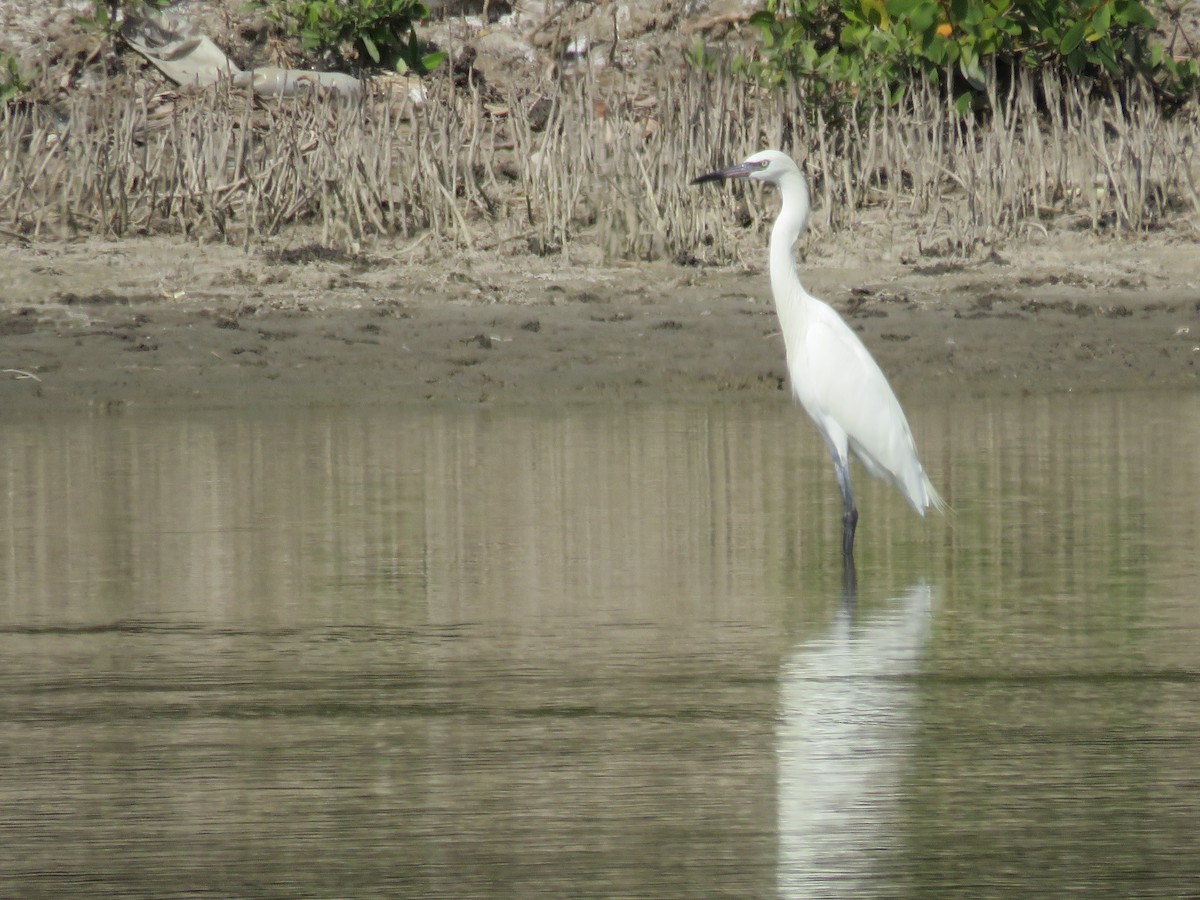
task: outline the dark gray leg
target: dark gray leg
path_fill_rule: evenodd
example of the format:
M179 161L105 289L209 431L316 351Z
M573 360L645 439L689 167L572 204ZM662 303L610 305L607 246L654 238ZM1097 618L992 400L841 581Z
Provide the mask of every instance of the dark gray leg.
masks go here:
M842 492L844 509L843 520L843 599L852 605L856 594L857 584L856 568L853 556L853 545L858 516L850 488L849 473L847 464L834 463L838 474L839 486Z
M832 453L835 470L843 502L843 559L849 566L853 566L853 545L858 517L858 513L852 494L848 461L843 460L836 451Z
M853 558L844 558L842 603L845 610L852 615L854 611L857 591L857 577Z
M858 512L852 495L848 456L844 457L835 442L822 430L822 436L830 452L843 502L843 584L845 596L853 598L857 584L856 572L853 556L853 545L858 516Z

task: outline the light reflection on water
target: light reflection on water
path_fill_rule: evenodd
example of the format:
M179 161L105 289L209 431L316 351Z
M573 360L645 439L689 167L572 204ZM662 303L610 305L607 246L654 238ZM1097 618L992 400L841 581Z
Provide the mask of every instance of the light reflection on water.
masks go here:
M1200 532L1200 399L1193 396L1121 396L987 401L909 409L927 465L957 509L950 522L918 519L885 488L860 476L859 595L852 608L840 596L840 500L818 439L785 402L716 407L390 410L196 416L52 417L8 423L0 438L0 834L0 895L55 893L73 887L91 894L592 895L880 896L1188 893L1199 873L1200 784L1191 772L1200 742L1200 638L1195 590Z

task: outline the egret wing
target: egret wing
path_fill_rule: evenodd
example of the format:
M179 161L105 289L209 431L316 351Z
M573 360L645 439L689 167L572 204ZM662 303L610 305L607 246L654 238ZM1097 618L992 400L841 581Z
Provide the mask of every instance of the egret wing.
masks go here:
M917 458L915 442L903 411L883 372L853 330L828 305L818 301L803 347L804 362L796 367L803 372L795 388L798 398L818 422L832 423L846 435L849 448L870 473L894 484L919 511L925 507L925 476Z

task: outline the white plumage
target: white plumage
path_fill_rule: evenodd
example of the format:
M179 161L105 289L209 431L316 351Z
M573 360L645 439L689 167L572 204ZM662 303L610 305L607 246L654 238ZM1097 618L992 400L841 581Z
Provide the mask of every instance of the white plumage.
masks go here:
M848 565L852 564L853 539L858 516L850 486L849 459L852 453L869 473L893 484L921 516L929 506L944 511L945 504L922 468L908 422L890 384L858 336L829 305L805 292L796 273L793 245L807 225L810 211L808 188L802 172L789 156L771 149L754 154L739 165L699 177L693 183L743 177L777 185L781 194L781 210L773 226L770 244L770 276L774 300L785 343L789 376L794 396L815 423L832 456L844 505L843 553Z

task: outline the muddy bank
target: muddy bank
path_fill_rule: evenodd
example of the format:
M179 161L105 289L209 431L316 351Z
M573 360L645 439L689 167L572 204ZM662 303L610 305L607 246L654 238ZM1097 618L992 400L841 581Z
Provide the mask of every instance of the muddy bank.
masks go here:
M528 403L773 396L785 389L785 365L761 258L739 269L564 263L561 259L438 252L386 241L357 256L303 245L251 250L154 239L1 247L0 402L9 413L74 408L113 410L162 406L206 408L283 405L455 402ZM1068 233L1006 248L985 262L887 259L843 236L831 246L810 250L802 268L808 289L833 303L861 333L901 396L1197 387L1200 362L1200 278L1194 243L1164 237L1119 242Z

